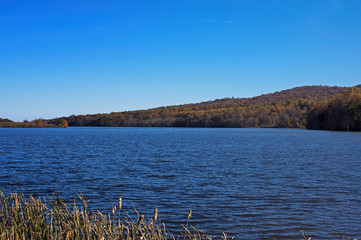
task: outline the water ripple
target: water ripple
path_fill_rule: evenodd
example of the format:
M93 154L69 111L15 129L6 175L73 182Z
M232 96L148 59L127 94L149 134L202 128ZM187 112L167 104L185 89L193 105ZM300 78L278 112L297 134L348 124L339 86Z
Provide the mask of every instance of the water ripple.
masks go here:
M141 213L152 216L154 208L158 208L163 221L173 230L177 229L186 222L188 210L192 208L193 214L190 223L213 235L223 232L234 236L238 239L300 239L302 229L318 239L329 239L337 232L354 238L361 237L359 225L361 221L361 201L359 197L361 192L361 172L359 168L361 162L360 133L330 132L278 129L184 129L162 128L70 128L66 129L0 129L0 187L5 193L20 192L37 196L49 196L55 192L70 203L80 193L90 199L89 206L107 212L115 205L121 192L124 209L133 213L133 206Z

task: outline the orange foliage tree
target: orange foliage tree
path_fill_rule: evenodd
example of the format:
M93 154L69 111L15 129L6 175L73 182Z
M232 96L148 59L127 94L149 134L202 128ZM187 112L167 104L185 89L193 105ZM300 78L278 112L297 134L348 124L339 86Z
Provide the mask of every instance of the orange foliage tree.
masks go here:
M69 127L68 126L68 124L67 120L63 119L62 118L60 125L65 128Z
M44 126L43 121L39 119L36 121L36 123L38 128L43 128Z

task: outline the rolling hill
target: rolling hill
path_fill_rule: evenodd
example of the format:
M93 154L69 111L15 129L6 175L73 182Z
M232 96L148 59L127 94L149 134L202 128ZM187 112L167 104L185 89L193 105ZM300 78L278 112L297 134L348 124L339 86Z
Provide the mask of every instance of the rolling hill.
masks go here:
M67 120L69 126L101 126L124 127L233 127L237 128L264 127L301 128L306 127L308 114L319 105L329 101L337 95L347 90L353 89L350 87L309 86L304 86L249 98L227 98L198 103L154 108L154 109L96 114L80 115L76 115L48 120L46 122L52 124L57 124L62 120Z

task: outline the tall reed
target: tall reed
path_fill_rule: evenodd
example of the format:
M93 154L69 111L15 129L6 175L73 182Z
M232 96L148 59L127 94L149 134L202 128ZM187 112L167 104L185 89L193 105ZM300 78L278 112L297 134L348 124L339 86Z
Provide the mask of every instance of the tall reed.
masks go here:
M171 234L160 220L157 209L155 209L153 218L146 218L136 211L138 220L134 220L128 215L121 211L122 199L119 197L118 206L114 206L110 214L104 214L99 211L94 212L90 210L85 199L79 195L80 200L80 204L66 204L63 200L58 197L53 198L49 197L42 200L32 197L26 198L22 195L13 193L6 197L0 189L0 239L8 239L12 240L25 239L96 239L100 240L111 239L134 240L136 239L143 240L150 239L154 240L177 239L187 239L191 240L204 239L227 239L226 235L219 237L213 237L206 234L197 228L192 227L188 227L190 215L188 215L186 226L182 225L182 229L177 236Z

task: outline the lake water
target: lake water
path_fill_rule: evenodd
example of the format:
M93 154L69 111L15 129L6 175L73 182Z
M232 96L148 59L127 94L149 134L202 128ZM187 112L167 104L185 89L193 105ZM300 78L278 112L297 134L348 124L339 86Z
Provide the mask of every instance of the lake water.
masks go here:
M90 200L91 209L110 212L121 192L125 211L133 212L133 206L140 212L148 216L152 216L154 208L158 208L163 222L172 229L186 222L188 209L192 209L193 214L190 223L211 234L218 235L224 232L238 239L302 239L300 230L304 230L317 239L337 239L333 234L341 233L349 237L361 237L361 133L316 131L289 129L196 129L174 128L78 128L73 127L65 129L0 129L0 189L6 193L17 192L39 196L50 196L54 192L68 201L77 197L77 193L81 193Z

